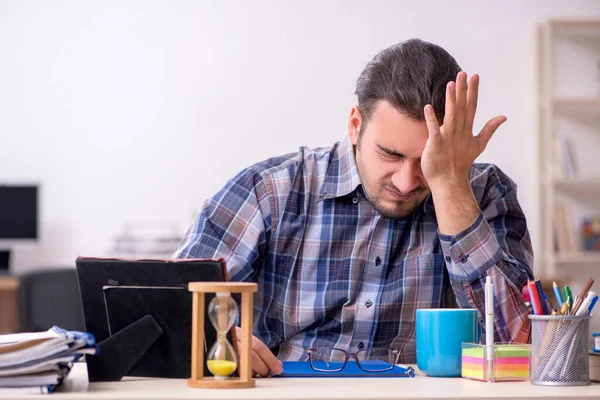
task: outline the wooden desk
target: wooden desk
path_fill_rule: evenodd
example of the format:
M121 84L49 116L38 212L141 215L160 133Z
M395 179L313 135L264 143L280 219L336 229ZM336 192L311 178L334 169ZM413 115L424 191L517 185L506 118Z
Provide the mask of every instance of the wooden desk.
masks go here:
M17 277L6 275L0 275L0 334L18 332L19 328L18 307L18 295L19 281Z
M66 399L174 399L298 399L314 400L351 399L500 399L516 398L537 399L567 399L571 400L600 399L600 384L582 387L544 387L532 385L528 382L513 382L491 383L473 381L462 378L430 378L418 373L415 378L341 378L337 379L323 378L267 378L257 379L256 387L251 389L196 389L188 387L185 380L173 379L126 378L121 382L99 383L88 383L86 365L78 362L71 372L64 387L50 396L51 400ZM41 399L40 395L19 396L16 392L9 396L0 390L0 398L23 399Z

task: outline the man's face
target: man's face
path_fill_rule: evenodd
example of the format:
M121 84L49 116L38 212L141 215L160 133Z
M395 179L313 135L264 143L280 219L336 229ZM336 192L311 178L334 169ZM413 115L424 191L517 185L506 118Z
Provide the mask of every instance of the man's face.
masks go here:
M430 191L422 175L420 164L420 158L428 138L428 131L425 122L418 122L398 111L387 102L380 100L366 125L356 105L352 110L349 121L349 139L355 147L355 159L362 183L371 203L385 218L400 219L410 214L429 195Z

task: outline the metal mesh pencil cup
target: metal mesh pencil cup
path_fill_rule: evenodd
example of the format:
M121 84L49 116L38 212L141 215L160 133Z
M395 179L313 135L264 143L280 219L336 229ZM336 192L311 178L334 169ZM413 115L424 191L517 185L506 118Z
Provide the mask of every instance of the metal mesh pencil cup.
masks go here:
M559 386L581 386L590 384L588 344L589 334L589 322L590 316L586 315L580 316L562 316L530 315L532 334L531 369L531 383L536 385Z

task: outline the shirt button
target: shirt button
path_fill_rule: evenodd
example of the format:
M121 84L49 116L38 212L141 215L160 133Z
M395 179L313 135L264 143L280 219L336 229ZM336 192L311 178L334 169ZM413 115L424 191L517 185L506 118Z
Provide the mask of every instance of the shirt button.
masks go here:
M375 265L378 266L381 264L381 259L378 255L375 259Z
M451 262L451 257L449 256L445 256L446 263L447 262Z
M373 303L372 302L371 300L367 300L365 303L365 305L367 308L371 307Z
M357 347L359 350L362 350L365 346L363 342L360 342Z
M462 256L461 258L460 256L460 261L461 263L465 263L467 262L467 258L466 256Z
M360 200L356 197L355 196L352 200L354 204L357 204L359 201Z

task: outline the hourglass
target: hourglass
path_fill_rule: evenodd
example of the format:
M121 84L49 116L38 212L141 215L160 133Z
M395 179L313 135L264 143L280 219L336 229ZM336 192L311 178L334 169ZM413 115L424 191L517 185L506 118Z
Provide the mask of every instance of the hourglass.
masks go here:
M236 303L228 292L218 292L209 304L208 311L209 318L217 333L217 339L211 348L207 356L207 365L210 372L214 375L215 379L225 379L235 371L237 367L237 356L231 344L226 337L227 333L232 326L238 313L238 307Z
M252 326L252 294L257 291L257 285L253 283L211 282L190 282L187 289L193 294L192 339L192 353L191 376L188 380L188 386L202 388L246 388L255 386L255 382L252 377L251 354ZM208 316L217 333L217 339L210 349L206 357L206 365L213 376L204 377L204 349L205 293L217 293L208 306ZM239 377L231 377L238 367L238 358L233 345L227 338L227 333L232 327L238 312L238 307L230 293L241 293L241 335L240 342L241 348L239 360Z

